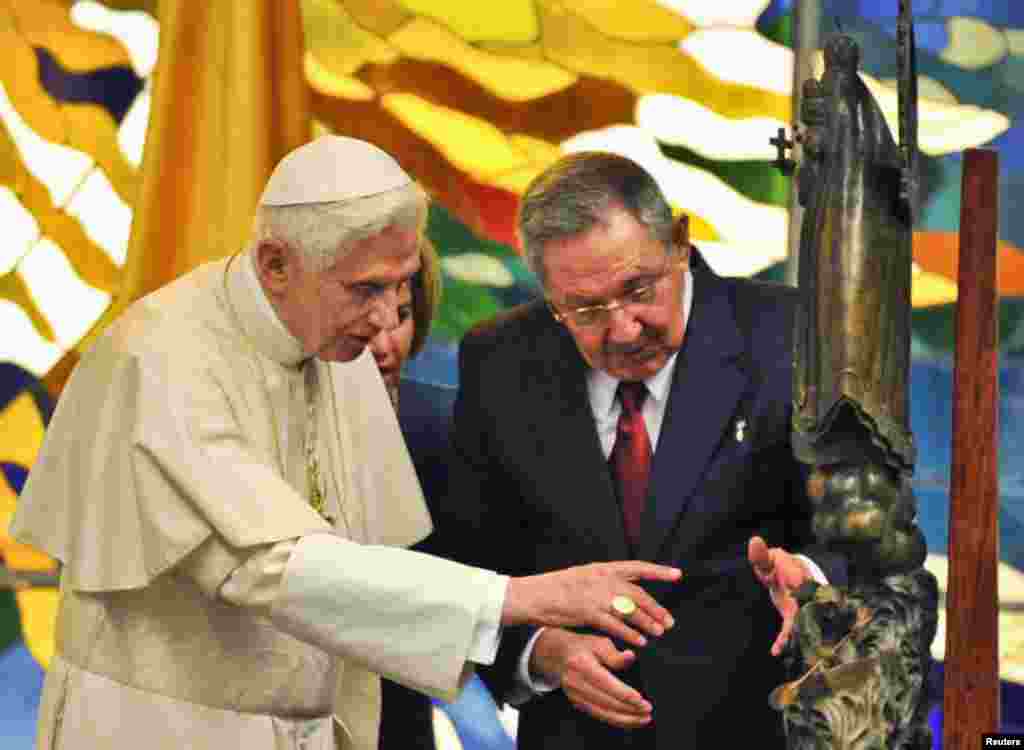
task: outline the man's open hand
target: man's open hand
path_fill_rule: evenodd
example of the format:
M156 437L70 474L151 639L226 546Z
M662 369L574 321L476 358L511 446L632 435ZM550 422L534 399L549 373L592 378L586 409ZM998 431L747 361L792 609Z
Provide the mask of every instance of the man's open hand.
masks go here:
M605 723L624 729L638 728L648 724L652 717L652 706L638 691L621 681L613 672L620 671L633 664L636 656L632 650L619 651L608 637L580 634L555 628L547 628L538 637L530 657L530 672L542 676L549 682L559 684L569 700L576 708Z
M781 630L771 648L771 653L777 657L790 638L799 609L799 605L793 594L804 582L811 579L810 573L802 561L781 548L769 548L763 539L755 536L750 541L748 547L748 558L758 579L768 588L772 600L780 614L783 621Z

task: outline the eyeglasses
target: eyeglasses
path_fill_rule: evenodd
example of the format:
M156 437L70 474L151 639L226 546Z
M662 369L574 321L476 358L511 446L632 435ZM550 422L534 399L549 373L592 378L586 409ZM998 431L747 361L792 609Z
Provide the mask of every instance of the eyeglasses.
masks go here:
M564 323L569 322L578 327L585 328L594 328L605 325L610 321L614 311L632 305L648 305L656 299L658 284L667 277L670 272L683 264L685 259L674 260L667 258L661 271L647 284L630 290L606 303L584 306L561 311L548 299L548 305L557 321Z

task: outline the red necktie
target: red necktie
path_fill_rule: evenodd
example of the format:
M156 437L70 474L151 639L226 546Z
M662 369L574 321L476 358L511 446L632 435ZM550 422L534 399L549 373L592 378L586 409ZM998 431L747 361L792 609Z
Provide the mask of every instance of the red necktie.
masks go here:
M631 546L635 549L639 540L641 521L646 503L651 461L651 445L642 413L642 403L648 392L643 382L623 382L619 384L618 395L622 408L618 422L616 439L610 458L614 476L617 480L626 534Z

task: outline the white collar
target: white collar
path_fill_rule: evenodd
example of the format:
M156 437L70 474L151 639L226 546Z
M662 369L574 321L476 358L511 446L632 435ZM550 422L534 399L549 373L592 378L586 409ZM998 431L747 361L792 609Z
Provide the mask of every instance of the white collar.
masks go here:
M284 366L295 367L308 357L301 343L285 326L271 304L257 276L255 265L255 256L251 251L236 257L226 272L228 304L238 317L244 334L260 353Z

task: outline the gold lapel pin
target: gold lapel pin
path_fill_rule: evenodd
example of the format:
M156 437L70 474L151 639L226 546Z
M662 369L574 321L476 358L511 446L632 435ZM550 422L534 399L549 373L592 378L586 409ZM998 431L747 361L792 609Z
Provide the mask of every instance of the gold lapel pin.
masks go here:
M743 418L739 418L735 424L735 438L737 442L743 442L745 438L745 433L747 426L747 421Z

